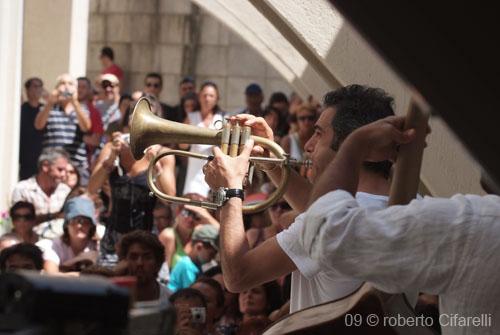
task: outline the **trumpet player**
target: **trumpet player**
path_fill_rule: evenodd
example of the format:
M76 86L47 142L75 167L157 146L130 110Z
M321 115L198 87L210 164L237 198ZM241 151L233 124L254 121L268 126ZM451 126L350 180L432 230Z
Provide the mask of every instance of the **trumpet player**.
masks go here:
M298 216L289 228L251 250L247 242L242 219L243 181L248 168L248 160L251 152L262 151L260 147L253 148L253 141L249 141L240 155L236 157L225 156L219 148L214 148L214 159L204 166L205 179L212 189L223 187L228 189L225 203L220 212L221 227L220 234L222 268L226 285L230 291L239 292L292 273L290 312L294 312L302 309L342 297L356 290L362 283L358 280L340 275L334 272L321 269L318 262L311 258L299 241L303 226L307 225L302 214ZM292 171L286 192L285 197L294 210L300 213L304 212L314 183L333 159L347 136L356 129L362 126L394 114L392 106L394 100L380 89L357 85L351 85L325 94L323 110L314 127L314 133L305 145L305 149L309 154L313 163L309 181ZM389 161L378 163L365 163L360 174L356 198L360 206L369 209L380 209L386 207L390 185L388 179L391 165ZM235 117L243 124L251 127L254 134L273 140L273 132L263 119L249 115L239 115ZM281 173L280 168L268 167L266 172L274 183L280 180Z

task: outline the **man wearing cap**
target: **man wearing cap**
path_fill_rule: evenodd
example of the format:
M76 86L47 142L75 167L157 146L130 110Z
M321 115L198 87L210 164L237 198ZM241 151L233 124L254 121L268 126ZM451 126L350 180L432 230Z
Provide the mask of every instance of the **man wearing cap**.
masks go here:
M102 118L102 122L104 130L108 130L107 129L110 123L121 120L121 116L119 108L119 79L115 75L111 74L104 74L98 77L97 84L98 88L100 92L96 105L97 110L99 110Z
M53 240L41 240L35 244L43 250L44 268L47 273L58 273L60 266L83 253L96 250L96 243L92 239L96 231L95 214L95 209L92 200L84 196L81 196L72 198L65 203L64 210L64 218L63 235Z
M212 225L204 224L195 229L192 235L191 242L191 250L187 256L183 256L177 263L173 269L170 277L170 281L167 287L173 292L174 292L180 289L189 287L193 283L194 283L201 270L201 266L213 260L218 250L218 242L219 230Z
M252 83L246 87L245 92L245 96L246 108L239 113L250 114L258 117L263 115L263 110L261 106L264 100L263 92L260 86L256 83Z

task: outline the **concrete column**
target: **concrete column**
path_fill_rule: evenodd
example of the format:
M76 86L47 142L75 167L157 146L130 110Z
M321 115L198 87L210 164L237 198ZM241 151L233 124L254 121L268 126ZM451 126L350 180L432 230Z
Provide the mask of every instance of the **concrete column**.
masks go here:
M0 136L0 156L2 160L0 167L1 184L0 191L0 212L7 209L11 191L17 181L18 171L18 158L19 144L20 104L22 45L23 21L23 10L24 0L16 1L0 1L0 51L0 95L0 123L1 127Z
M88 38L89 7L89 0L73 0L71 10L71 25L69 57L69 72L73 77L85 76L86 72L86 62Z

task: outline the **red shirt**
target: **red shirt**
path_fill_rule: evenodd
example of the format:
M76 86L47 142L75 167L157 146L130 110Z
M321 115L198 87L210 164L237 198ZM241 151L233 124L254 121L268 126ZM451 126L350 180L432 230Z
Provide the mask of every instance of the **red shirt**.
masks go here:
M89 133L94 134L94 133L101 134L104 132L102 120L100 113L96 108L92 102L87 102L87 105L91 122L91 129L90 127Z
M116 76L120 81L121 83L123 80L123 71L118 65L114 64L113 64L108 67L102 70L101 74L112 74Z

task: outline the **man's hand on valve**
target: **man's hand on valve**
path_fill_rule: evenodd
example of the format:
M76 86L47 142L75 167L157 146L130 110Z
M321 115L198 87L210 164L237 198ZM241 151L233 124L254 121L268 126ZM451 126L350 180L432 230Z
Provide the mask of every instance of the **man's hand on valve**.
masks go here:
M251 139L246 142L243 150L239 156L233 157L223 154L219 147L213 147L214 158L211 161L204 165L203 170L207 184L213 189L221 187L233 189L243 189L243 182L247 173L249 165L249 158L255 142Z

